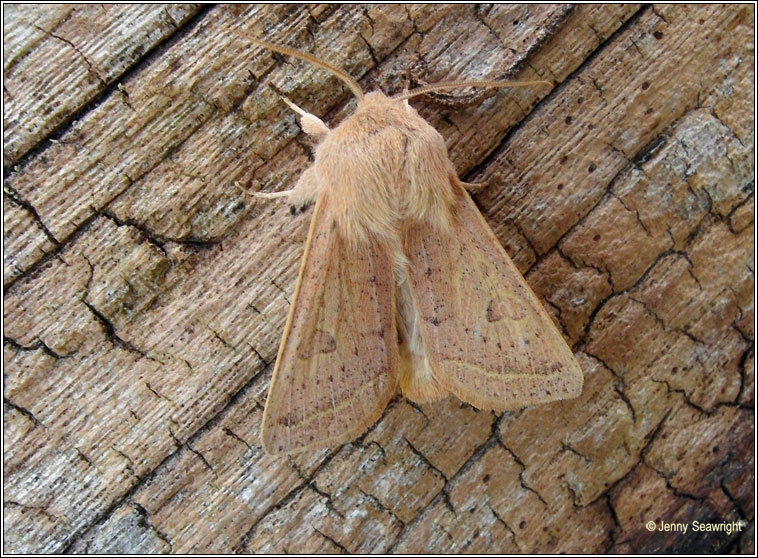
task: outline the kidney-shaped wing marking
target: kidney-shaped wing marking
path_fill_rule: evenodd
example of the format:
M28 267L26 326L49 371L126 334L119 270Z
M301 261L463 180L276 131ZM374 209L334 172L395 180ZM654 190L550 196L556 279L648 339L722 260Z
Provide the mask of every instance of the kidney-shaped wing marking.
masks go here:
M348 243L337 230L327 197L323 191L317 200L292 304L280 347L265 409L262 427L262 443L268 453L292 452L342 443L359 435L378 419L396 390L396 369L398 357L393 266L389 251L373 239L357 245Z
M576 397L581 393L583 378L581 369L560 333L501 245L467 193L462 191L457 201L454 234L444 234L429 225L416 225L410 229L406 238L405 250L410 262L411 291L420 320L422 334L434 377L447 390L478 408L500 410L517 408L537 403Z

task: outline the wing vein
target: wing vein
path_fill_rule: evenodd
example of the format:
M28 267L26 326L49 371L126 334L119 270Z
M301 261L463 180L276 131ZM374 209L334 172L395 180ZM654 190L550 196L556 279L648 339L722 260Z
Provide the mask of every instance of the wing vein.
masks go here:
M360 319L361 314L358 311L358 305L359 303L357 293L352 293L354 296L343 297L339 297L346 300L341 300L340 303L344 303L351 304L350 308L346 309L350 312L351 319ZM345 337L350 339L350 347L354 352L358 345L358 341L355 336L356 332L355 328L350 331L346 331ZM344 274L340 279L341 283L341 292L346 293L351 292L348 283L349 278L348 274ZM354 416L354 397L349 397L349 406ZM351 257L348 255L344 255L342 261L346 262L345 257ZM346 370L346 372L353 373L353 370ZM335 420L336 418L336 407L335 409Z
M432 281L427 281L427 291L429 299L431 304L432 312L434 323L437 323L438 319L435 300L434 293L432 286ZM422 237L421 242L421 246L423 253L424 263L429 270L430 268L429 260L426 245L426 239ZM426 346L426 350L429 351L430 347Z
M465 281L465 275L471 271L464 267L465 271L459 275L453 273L453 262L448 258L449 264L448 268L450 273L455 276L455 299L456 303L459 303L459 295L464 292L465 285L460 281ZM469 361L469 337L467 329L470 325L470 316L469 312L471 304L464 304L464 337L463 361ZM465 261L466 254L464 254L464 248L462 244L459 244L459 246L461 261ZM457 314L457 304L455 310Z
M418 225L410 237L407 251L410 259L411 295L418 306L423 336L436 379L444 389L479 408L500 410L579 395L582 383L581 369L560 333L506 253L468 195L463 192L455 209L459 221L451 235L428 223ZM429 268L442 275L432 283L424 274Z
M373 259L369 259L370 271L372 280L370 282L373 292L374 310L375 314L380 320L379 326L383 331L384 324L382 320L383 315L378 304L378 296L377 285L378 279L376 275L375 263L374 263ZM386 347L382 357L387 358ZM386 362L382 359L382 366L383 368ZM387 332L383 332L386 334L381 339L386 339Z

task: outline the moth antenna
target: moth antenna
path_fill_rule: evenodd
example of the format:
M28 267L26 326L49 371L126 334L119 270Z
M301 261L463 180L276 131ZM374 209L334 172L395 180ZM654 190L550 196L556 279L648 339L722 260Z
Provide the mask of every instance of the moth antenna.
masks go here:
M257 45L272 51L297 58L311 63L328 71L337 77L345 83L359 100L363 100L364 94L357 81L344 71L330 64L311 55L289 47L275 44L250 36L245 35L233 30L234 34L243 39Z
M406 100L416 96L428 93L434 91L456 89L470 87L501 88L522 87L527 87L539 85L553 85L549 82L544 80L528 81L478 81L451 81L425 85L396 95L391 98L394 100Z

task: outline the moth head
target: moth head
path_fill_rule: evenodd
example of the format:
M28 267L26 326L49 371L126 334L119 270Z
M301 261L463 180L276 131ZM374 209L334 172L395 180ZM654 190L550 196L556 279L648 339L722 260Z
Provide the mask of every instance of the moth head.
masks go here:
M463 80L459 81L448 81L425 85L387 98L396 101L406 101L413 97L437 91L474 87L495 88L529 87L539 85L553 85L549 82L544 80L528 81L472 80ZM268 42L254 37L250 37L234 32L238 36L246 40L269 50L294 57L311 63L328 71L345 83L360 102L366 97L358 82L345 71L330 64L314 56L289 47Z

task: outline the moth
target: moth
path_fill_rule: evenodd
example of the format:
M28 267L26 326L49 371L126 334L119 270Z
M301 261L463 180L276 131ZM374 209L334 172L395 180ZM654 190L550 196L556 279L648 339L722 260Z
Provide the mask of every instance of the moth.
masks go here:
M262 445L269 454L288 453L342 444L359 436L378 420L398 388L411 401L422 404L452 395L479 409L500 411L579 396L583 382L582 371L566 342L477 209L466 189L474 187L459 180L441 135L409 105L408 98L432 91L476 86L501 87L532 85L539 82L466 81L431 84L390 97L378 91L364 94L357 82L343 71L308 54L287 47L245 37L264 48L311 62L333 73L347 85L358 100L354 113L333 129L285 98L288 105L300 115L302 129L316 141L314 161L290 191L255 194L267 198L285 197L295 207L316 201L301 266L268 394L262 424Z

